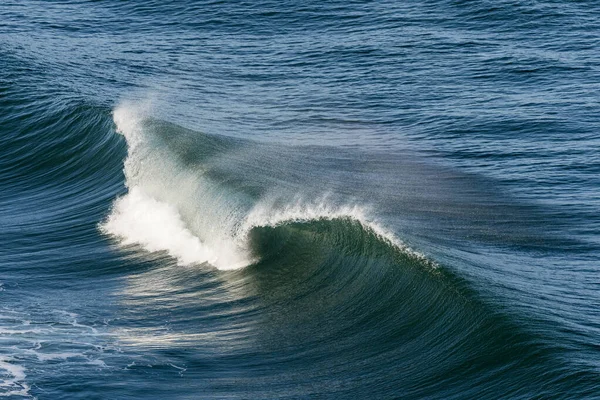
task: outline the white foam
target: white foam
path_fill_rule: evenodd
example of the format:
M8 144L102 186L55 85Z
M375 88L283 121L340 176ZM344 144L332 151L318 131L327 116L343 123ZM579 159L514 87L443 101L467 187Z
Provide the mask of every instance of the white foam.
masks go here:
M93 365L98 366L103 368L107 368L108 367L106 363L103 361L99 359L89 359L88 362L89 365Z
M122 134L126 138L130 152L136 148L143 140L142 123L148 116L152 114L153 108L152 101L149 100L144 102L124 102L114 109L113 114L113 120L115 123L118 133Z
M38 328L39 329L12 329L8 328L0 327L0 335L17 335L32 334L36 334L43 333L43 330Z
M305 222L313 220L330 220L344 218L353 219L367 226L372 223L367 216L365 207L354 205L332 206L328 200L328 197L324 197L316 202L308 202L302 199L298 199L294 202L280 207L275 206L273 201L264 201L256 205L251 211L245 221L244 228L247 231L253 227L264 226L270 226L274 227L291 222Z
M6 371L5 373L0 372L0 397L17 396L28 396L29 394L30 387L24 382L26 377L25 368L19 365L12 363L13 359L8 357L0 357L0 369Z
M35 349L26 349L22 351L26 352L25 353L34 355L38 360L38 361L43 362L51 360L65 360L73 358L85 358L85 354L81 353L66 352L60 353L46 353L40 352Z
M213 264L217 263L218 257L213 251L202 244L199 239L188 230L176 209L169 205L156 200L144 194L141 189L134 187L127 194L116 201L109 217L102 226L105 231L121 238L121 243L125 245L134 244L141 244L148 252L165 250L182 264L186 264L207 262Z
M65 366L80 368L107 367L103 360L99 359L104 353L113 354L121 349L114 344L114 334L103 329L77 322L78 314L64 310L35 310L27 313L0 307L0 337L3 345L0 353L0 397L19 398L35 398L30 392L32 386L27 371L32 370L42 374L53 369L61 369ZM45 390L40 386L39 390Z

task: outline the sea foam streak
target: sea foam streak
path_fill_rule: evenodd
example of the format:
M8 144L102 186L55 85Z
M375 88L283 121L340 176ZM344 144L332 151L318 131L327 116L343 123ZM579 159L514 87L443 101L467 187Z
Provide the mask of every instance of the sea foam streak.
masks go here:
M149 251L166 251L182 265L198 263L208 263L220 269L236 269L255 262L248 247L248 235L254 227L267 226L275 227L291 222L309 222L315 220L349 219L357 222L386 242L413 257L425 260L424 256L408 247L391 232L369 217L365 208L359 205L332 206L327 197L311 201L300 199L282 206L276 199L263 199L249 209L236 202L223 193L226 189L203 177L202 171L183 168L173 160L167 150L153 144L145 135L143 125L150 107L123 103L113 111L117 132L125 136L128 146L128 153L124 169L128 193L116 200L108 217L100 226L101 230L119 238L123 245L137 244Z
M30 387L24 381L26 377L25 368L19 365L12 363L13 359L9 357L8 358L0 357L0 397L24 396L28 398ZM3 370L6 372L1 372Z

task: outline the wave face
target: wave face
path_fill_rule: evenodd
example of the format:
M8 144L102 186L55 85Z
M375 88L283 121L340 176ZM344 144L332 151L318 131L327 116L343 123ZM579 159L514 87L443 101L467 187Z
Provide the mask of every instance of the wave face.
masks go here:
M199 161L223 154L214 154L200 141L185 143L185 152L191 152L201 160L184 161L185 155L167 142L172 139L164 136L175 135L164 123L153 121L148 117L150 109L130 104L123 104L115 109L113 114L117 132L123 135L127 141L128 151L124 171L128 193L115 202L112 212L101 226L102 230L119 238L122 245L137 244L150 251L165 251L177 259L180 264L207 263L224 270L243 267L258 261L252 257L247 237L253 229L264 227L273 227L300 222L346 220L360 225L386 243L414 257L426 260L424 256L406 246L389 231L379 225L367 215L363 206L330 205L325 197L316 201L296 199L294 203L285 203L285 193L278 193L278 197L254 198L242 190L235 190L211 179L211 164ZM231 146L223 142L219 147L220 151L227 152Z
M0 398L21 399L396 399L596 399L600 393L598 272L600 246L597 81L600 62L598 2L514 1L287 1L223 2L173 1L5 1L0 6Z

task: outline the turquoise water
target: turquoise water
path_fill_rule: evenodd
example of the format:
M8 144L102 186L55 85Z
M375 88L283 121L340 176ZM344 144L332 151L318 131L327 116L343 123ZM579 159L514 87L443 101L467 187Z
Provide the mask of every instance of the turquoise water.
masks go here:
M48 399L132 399L477 398L600 398L600 155L600 52L600 8L596 2L518 1L172 2L105 1L4 1L0 8L0 397Z

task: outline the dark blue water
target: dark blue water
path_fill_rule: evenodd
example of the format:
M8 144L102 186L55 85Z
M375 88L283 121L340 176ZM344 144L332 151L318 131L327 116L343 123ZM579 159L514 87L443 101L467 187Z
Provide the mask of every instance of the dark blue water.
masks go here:
M0 397L48 399L246 399L363 398L392 399L600 398L600 3L593 1L306 1L210 2L35 1L5 1L0 6Z

